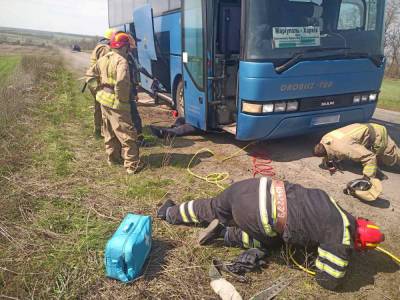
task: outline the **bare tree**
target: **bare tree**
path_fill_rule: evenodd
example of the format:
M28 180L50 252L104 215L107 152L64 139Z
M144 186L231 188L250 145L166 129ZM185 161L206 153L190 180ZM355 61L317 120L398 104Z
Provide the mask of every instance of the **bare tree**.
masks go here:
M385 34L384 43L386 54L388 61L387 75L391 76L400 76L400 28L399 30L400 22L400 0L388 0L387 2L385 24Z

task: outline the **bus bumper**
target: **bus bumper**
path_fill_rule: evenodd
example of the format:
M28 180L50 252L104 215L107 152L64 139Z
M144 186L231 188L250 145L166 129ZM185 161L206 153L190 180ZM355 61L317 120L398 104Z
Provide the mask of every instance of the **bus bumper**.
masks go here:
M262 116L254 116L240 113L238 119L237 133L236 138L243 141L263 140L302 135L314 132L327 130L345 126L352 123L360 123L367 122L371 119L376 107L376 103L372 103L361 106L337 109L333 110L315 111L307 113L296 114L296 113Z

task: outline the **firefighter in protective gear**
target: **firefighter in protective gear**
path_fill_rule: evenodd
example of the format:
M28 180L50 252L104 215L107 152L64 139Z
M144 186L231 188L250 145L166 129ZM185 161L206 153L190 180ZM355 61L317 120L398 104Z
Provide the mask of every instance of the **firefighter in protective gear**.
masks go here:
M400 150L388 134L387 130L384 126L372 123L368 124L360 124L356 123L333 131L325 135L319 144L314 149L314 155L318 157L323 157L327 161L341 161L347 159L361 163L363 167L363 175L368 178L375 178L378 170L378 160L385 165L390 166L400 165Z
M101 39L96 46L91 55L90 62L90 66L94 66L99 59L111 51L109 45L111 37L114 33L114 29L107 29L104 35L104 38ZM97 138L101 138L102 117L100 103L96 101L96 96L95 91L91 87L90 90L94 98L94 133Z
M135 174L139 169L139 151L137 143L137 134L133 125L130 113L130 92L131 86L129 70L127 58L130 46L128 34L120 33L113 36L110 45L112 51L100 59L95 65L91 67L87 73L87 82L92 88L96 90L96 99L101 105L103 124L103 132L108 160L109 164L119 163L123 158L124 162L124 166L129 174Z
M290 245L304 246L318 251L318 257L315 264L317 270L316 281L326 289L335 290L343 281L354 246L354 240L368 240L368 237L358 238L357 219L344 210L322 190L305 188L299 185L275 180L265 177L241 181L236 183L214 198L191 201L177 205L168 199L158 211L157 216L171 224L191 224L210 225L207 229L199 235L199 244L206 244L216 238L221 237L227 246L237 246L245 248L257 248L266 249L286 243ZM372 241L377 245L379 238Z

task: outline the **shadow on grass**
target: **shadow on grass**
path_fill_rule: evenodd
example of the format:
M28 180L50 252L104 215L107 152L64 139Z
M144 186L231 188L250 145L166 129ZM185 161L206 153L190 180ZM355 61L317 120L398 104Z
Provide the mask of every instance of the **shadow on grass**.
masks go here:
M374 285L375 278L377 274L382 273L394 273L399 271L400 267L390 258L384 254L377 251L371 251L366 253L360 254L354 253L352 260L352 264L348 271L348 275L346 279L342 288L337 292L341 292L345 293L350 292L355 292L368 285Z
M160 153L156 154L145 155L141 158L144 163L151 168L160 168L168 166L176 167L177 168L186 169L189 163L193 159L194 154L170 153ZM212 156L210 153L200 153L193 161L191 165L192 167L197 165L201 163L201 159L208 158Z
M162 274L167 264L166 261L166 257L168 256L168 252L175 248L176 244L172 241L156 239L154 239L152 243L152 249L148 261L144 267L144 271L143 278L146 280L151 280Z

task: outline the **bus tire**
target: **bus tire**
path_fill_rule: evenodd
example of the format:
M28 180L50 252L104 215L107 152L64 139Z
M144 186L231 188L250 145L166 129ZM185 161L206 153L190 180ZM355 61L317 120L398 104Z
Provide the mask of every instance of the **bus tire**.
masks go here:
M183 117L185 116L185 112L184 105L185 105L184 98L184 84L182 80L180 80L177 86L176 91L176 110L178 111L179 117Z

